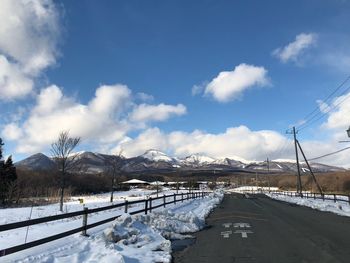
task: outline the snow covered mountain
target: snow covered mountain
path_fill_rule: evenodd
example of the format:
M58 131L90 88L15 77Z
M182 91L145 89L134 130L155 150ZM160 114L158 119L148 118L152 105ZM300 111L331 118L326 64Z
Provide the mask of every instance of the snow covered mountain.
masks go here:
M171 157L160 151L152 149L139 156L130 158L124 158L112 155L89 152L78 152L76 160L79 164L79 172L84 173L101 173L107 171L111 166L111 160L117 161L124 172L155 172L184 171L197 170L204 171L217 170L226 171L267 172L267 162L246 162L241 159L237 160L228 158L217 159L199 154L194 154L181 159ZM49 170L54 168L55 164L53 160L43 154L39 153L29 157L15 164L18 168L33 170ZM272 172L297 172L297 167L295 161L291 160L277 160L269 162L269 170ZM315 172L321 172L342 171L346 169L317 163L311 163L310 165ZM308 170L305 163L300 163L301 171L306 174Z
M166 162L170 162L177 163L177 160L174 158L170 157L164 153L160 151L152 149L151 149L149 150L148 150L143 154L138 157L141 157L147 159L151 161L155 161L157 162L161 161Z
M198 154L195 154L188 156L180 161L180 164L187 166L193 166L197 167L214 163L215 161L215 159L210 157Z
M16 167L21 168L28 168L31 170L50 170L55 168L55 166L56 166L54 161L45 155L41 153L37 153L23 160L16 163L15 162Z

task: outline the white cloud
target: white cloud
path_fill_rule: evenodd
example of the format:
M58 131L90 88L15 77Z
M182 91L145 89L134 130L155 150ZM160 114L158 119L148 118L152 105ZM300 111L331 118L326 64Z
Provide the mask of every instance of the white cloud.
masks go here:
M167 105L162 103L158 105L154 105L142 104L137 106L133 111L130 116L130 118L133 122L144 123L152 121L162 121L166 120L172 116L175 115L179 116L182 115L186 114L186 108L184 105L180 104L176 105L177 106L171 105Z
M111 152L118 152L122 149L124 156L131 157L140 155L149 149L157 149L177 157L184 157L189 155L198 153L217 158L229 158L261 161L269 157L269 159L286 159L295 160L294 144L292 138L288 138L275 131L269 130L251 131L247 126L229 127L225 132L217 134L209 133L198 130L191 132L175 131L168 133L163 132L158 128L150 128L142 132L134 139L128 137L114 148ZM340 149L342 146L338 144L336 140L332 139L327 141L301 141L302 146L307 158L317 157ZM348 152L343 152L334 156L319 160L317 162L325 162L326 164L340 166L349 166ZM304 161L301 155L299 161Z
M156 105L145 105L147 104L135 105L132 109L132 94L129 88L124 85L116 84L118 85L103 85L96 89L95 96L86 104L78 103L75 99L64 96L63 92L59 87L52 85L42 90L36 97L36 103L29 113L27 119L23 121L21 125L16 122L8 123L5 127L3 134L6 139L16 141L17 145L16 151L19 153L35 153L47 149L50 145L57 137L59 132L63 130L69 130L72 136L80 136L86 144L92 143L98 145L94 149L109 149L119 141L124 140L128 132L140 128L146 121L161 121L166 119L173 115L180 115L187 109L181 104L175 106L162 104ZM130 110L135 115L132 123L128 117L131 114ZM144 110L144 116L138 111Z
M33 87L33 80L25 74L23 74L21 67L15 63L9 62L6 57L0 54L0 99L12 99L21 97L26 94L30 93Z
M18 126L17 124L13 123L12 123L5 126L2 132L2 135L5 139L10 140L15 140L19 139L22 135L22 131Z
M275 49L272 53L274 56L278 58L281 62L285 63L289 61L297 61L303 51L316 43L317 39L317 35L313 33L305 34L307 33L300 33L302 34L297 35L294 41L288 44L287 46L280 48Z
M151 95L141 92L140 92L136 94L136 98L142 101L147 102L155 100L153 99L155 98Z
M287 139L278 133L273 131L252 131L244 126L228 128L224 133L216 134L207 133L202 131L196 130L190 133L179 131L175 131L167 134L162 132L157 128L151 128L146 130L134 139L130 139L118 145L117 150L122 149L127 156L135 156L141 154L148 149L154 148L171 153L179 157L183 157L191 154L200 153L219 158L230 157L234 158L238 156L245 159L252 160L262 160L269 156L273 159L273 155ZM290 149L292 152L293 147L292 143Z
M225 71L221 72L210 82L206 85L205 90L205 95L212 95L214 99L220 102L227 102L231 100L237 99L244 91L255 86L265 86L269 85L269 81L267 75L267 70L263 67L259 67L252 65L244 64L240 64L232 71ZM194 88L196 93L199 88Z
M194 85L192 88L192 94L193 96L203 93L205 89L206 84L202 84L204 85Z
M329 112L328 115L326 122L322 126L326 128L335 131L337 131L342 134L345 135L345 130L349 127L350 123L350 93L345 94L345 95L335 98L330 105L326 105ZM322 107L320 107L320 108L322 112ZM330 112L329 109L333 109ZM325 104L324 102L322 105Z
M20 0L16 1L8 0L1 0L0 17L1 17L0 30L0 99L14 99L22 97L30 93L33 88L35 78L45 69L56 62L57 50L57 41L59 33L59 19L58 12L52 0Z

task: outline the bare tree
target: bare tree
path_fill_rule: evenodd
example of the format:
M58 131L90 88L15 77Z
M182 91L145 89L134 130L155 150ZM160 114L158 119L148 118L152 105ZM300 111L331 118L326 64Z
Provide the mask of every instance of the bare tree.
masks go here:
M78 137L73 138L69 136L69 131L63 131L59 133L58 140L51 144L51 150L52 156L57 166L60 176L60 210L62 213L63 209L64 192L66 184L66 178L67 174L71 172L77 165L76 159L79 154L73 154L73 151L80 142L82 138Z
M119 182L117 174L118 175L119 175L123 164L123 159L122 152L124 151L120 150L118 154L110 156L110 157L106 159L106 161L108 168L108 173L109 173L111 177L110 192L111 190L110 202L113 202L115 186L118 185Z

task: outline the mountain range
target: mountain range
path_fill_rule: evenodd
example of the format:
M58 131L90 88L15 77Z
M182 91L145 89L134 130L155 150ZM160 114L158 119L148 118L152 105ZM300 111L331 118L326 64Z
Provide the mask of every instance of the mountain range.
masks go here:
M101 173L107 171L111 166L111 160L118 164L118 169L121 169L124 173L145 172L197 171L211 171L215 172L226 171L249 172L267 172L267 162L251 162L226 158L217 159L203 155L197 154L191 155L181 159L175 157L171 157L161 151L155 150L149 150L140 156L129 158L125 158L117 156L84 151L76 153L77 157L76 159L79 163L79 172L86 173ZM16 167L29 170L50 170L55 167L55 163L53 159L41 153L37 153L21 161L15 163ZM296 172L297 168L296 163L291 160L273 160L269 162L269 169L271 173L281 173ZM317 163L310 163L314 172L328 172L343 171L346 169ZM300 163L301 171L306 173L308 170L305 163Z

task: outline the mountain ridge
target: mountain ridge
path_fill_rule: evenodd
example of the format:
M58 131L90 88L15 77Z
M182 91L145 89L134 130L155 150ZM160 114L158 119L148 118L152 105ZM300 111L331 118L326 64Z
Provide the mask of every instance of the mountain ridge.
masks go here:
M245 163L240 160L236 160L229 158L214 158L200 154L193 154L181 159L169 156L163 152L153 149L149 149L144 154L134 157L128 158L105 154L83 151L77 153L78 155L76 159L80 162L80 172L87 173L101 173L107 171L110 166L110 160L114 158L119 158L118 161L122 171L127 172L160 171L174 171L199 170L232 171L237 170L253 172L260 171L267 171L267 166L266 161L254 162L249 160ZM16 167L31 170L49 170L55 167L54 161L49 157L41 153L37 153L25 159L15 163ZM273 160L269 162L269 168L270 172L296 172L297 170L295 161L287 160L275 161ZM311 167L317 172L345 171L346 169L339 167L326 165L318 163L310 163ZM307 167L304 163L300 163L302 173L307 171Z

